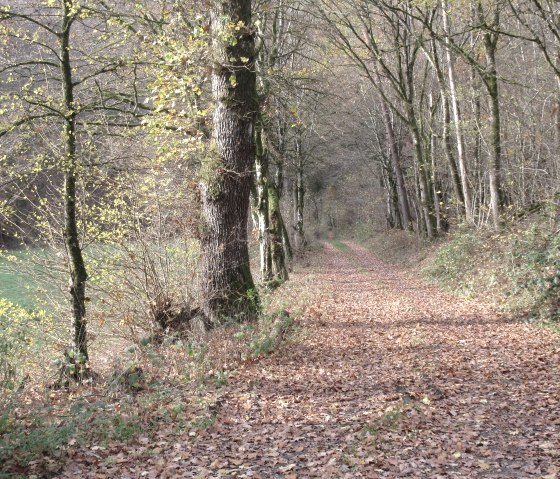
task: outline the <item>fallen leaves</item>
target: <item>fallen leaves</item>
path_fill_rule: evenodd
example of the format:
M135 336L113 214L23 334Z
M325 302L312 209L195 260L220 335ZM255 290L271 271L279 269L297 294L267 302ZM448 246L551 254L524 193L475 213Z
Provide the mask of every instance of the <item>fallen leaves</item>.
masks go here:
M302 337L277 352L258 361L247 362L231 375L213 422L204 428L179 433L161 429L158 442L142 434L134 443L75 450L60 477L107 478L256 478L277 479L338 478L434 478L455 477L560 479L560 359L559 338L552 333L516 324L485 309L484 305L457 299L381 261L362 248L350 243L344 252L326 245L324 251L277 293L304 304L304 317L297 326Z

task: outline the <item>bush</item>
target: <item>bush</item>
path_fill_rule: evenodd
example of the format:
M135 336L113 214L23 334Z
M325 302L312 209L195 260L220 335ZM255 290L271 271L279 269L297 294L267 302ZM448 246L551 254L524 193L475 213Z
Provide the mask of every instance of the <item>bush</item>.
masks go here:
M480 259L484 253L483 242L479 236L475 233L467 230L463 232L461 231L454 235L451 239L440 246L428 263L424 266L423 271L429 276L445 286L460 290L463 294L472 291L472 277L476 270L473 266L478 268L478 263L475 259Z
M535 225L528 230L513 237L511 243L511 275L513 283L507 295L519 303L526 306L530 319L543 318L558 320L560 316L560 237L556 234L547 231Z
M6 397L6 393L11 393L22 387L28 373L47 360L44 353L51 347L49 343L52 338L49 333L55 330L56 325L53 317L42 310L30 311L16 305L5 299L0 298L0 397Z

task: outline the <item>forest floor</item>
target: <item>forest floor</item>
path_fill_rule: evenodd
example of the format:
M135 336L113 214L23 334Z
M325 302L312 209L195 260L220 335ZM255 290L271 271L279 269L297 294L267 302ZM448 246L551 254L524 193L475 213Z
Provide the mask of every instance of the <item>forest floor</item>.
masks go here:
M214 407L216 421L198 433L169 434L162 429L154 446L142 437L123 446L76 449L57 478L282 478L286 479L323 478L534 478L559 479L560 468L560 335L511 320L477 303L458 298L385 263L353 242L326 244L290 282L293 294L307 295L304 316L296 325L295 337L272 354L257 361L245 363L231 374Z

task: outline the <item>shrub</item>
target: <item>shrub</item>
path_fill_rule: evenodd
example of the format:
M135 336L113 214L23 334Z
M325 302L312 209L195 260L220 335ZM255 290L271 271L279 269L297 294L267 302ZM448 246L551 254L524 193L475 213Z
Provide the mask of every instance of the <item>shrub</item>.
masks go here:
M426 274L444 285L450 287L466 292L471 289L471 285L468 279L470 274L472 275L473 266L475 258L479 257L482 252L483 243L480 237L470 231L456 233L452 239L444 243L436 250L434 255L428 263L423 269Z
M511 241L511 272L512 284L507 294L510 298L526 308L530 319L543 318L558 320L560 313L560 238L556 234L534 225L527 230L514 236Z
M45 351L52 348L53 334L57 327L53 317L43 310L30 311L14 304L6 299L0 298L0 397L7 393L13 392L20 388L29 373L46 360Z
M442 285L462 294L475 295L482 295L505 311L524 315L531 320L539 319L556 320L560 319L560 237L545 224L534 223L528 226L518 224L504 230L499 234L485 230L474 231L466 230L457 232L451 239L438 247L423 269L424 273Z

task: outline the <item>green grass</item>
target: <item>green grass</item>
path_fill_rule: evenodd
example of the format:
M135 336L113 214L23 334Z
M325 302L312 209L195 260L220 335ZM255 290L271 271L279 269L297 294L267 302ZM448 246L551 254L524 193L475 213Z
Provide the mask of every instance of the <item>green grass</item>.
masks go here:
M34 310L37 306L37 298L47 289L50 294L57 293L56 286L59 282L55 279L57 275L53 268L45 265L52 262L53 254L47 248L35 248L4 252L0 252L0 298L6 299L12 303L28 310Z
M333 240L331 243L334 247L343 252L347 252L350 251L350 247L345 243L339 240Z
M13 303L28 309L32 309L34 301L32 291L33 281L28 275L21 271L17 270L12 262L5 259L0 258L0 297L8 300Z

